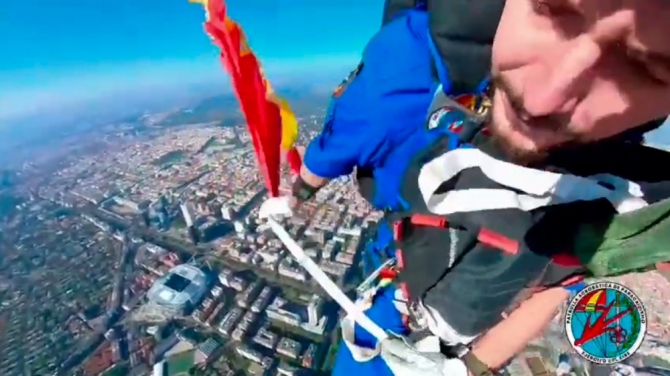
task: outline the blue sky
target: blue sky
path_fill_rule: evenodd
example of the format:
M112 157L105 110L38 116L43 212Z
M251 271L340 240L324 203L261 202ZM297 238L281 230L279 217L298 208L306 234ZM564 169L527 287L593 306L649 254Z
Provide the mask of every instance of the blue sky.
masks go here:
M203 8L185 0L65 0L20 1L0 1L0 52L0 119L25 115L103 98L139 93L175 90L184 85L223 81L224 74L218 64L216 51L202 30ZM341 70L345 73L354 66L367 40L380 25L383 0L227 0L229 14L243 25L252 47L260 57L271 79Z

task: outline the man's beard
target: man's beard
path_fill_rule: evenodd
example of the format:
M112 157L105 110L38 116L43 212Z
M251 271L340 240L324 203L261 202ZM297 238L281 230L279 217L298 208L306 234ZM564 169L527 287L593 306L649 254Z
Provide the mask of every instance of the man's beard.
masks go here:
M549 151L543 150L530 150L518 148L507 139L498 134L494 125L490 124L488 128L490 131L490 136L493 147L501 151L501 153L504 157L505 161L522 166L531 167L541 165L549 156Z
M552 131L569 135L568 140L545 148L522 148L517 145L501 131L499 124L496 124L493 116L491 116L487 126L493 146L497 149L504 155L506 160L512 163L529 167L541 165L553 154L560 151L569 150L584 145L583 140L577 135L571 134L569 124L558 119L551 119L550 124ZM503 92L510 102L513 108L518 109L523 109L523 103L522 96L514 91L511 85L506 81L504 76L499 74L493 73L491 77L491 86L488 92L493 96L498 95ZM495 99L491 98L494 107L495 105ZM489 110L493 113L493 107Z

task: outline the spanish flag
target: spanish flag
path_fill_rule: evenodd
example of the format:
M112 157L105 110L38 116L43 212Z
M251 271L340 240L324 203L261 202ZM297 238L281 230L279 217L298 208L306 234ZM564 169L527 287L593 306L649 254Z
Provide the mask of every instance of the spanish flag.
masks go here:
M266 83L268 91L268 99L277 105L280 110L282 135L281 138L281 149L286 155L287 161L293 174L299 174L300 169L302 162L302 156L300 156L295 147L298 136L298 124L297 119L286 100L276 95L270 85L269 81L266 80Z
M299 172L301 160L294 147L298 134L298 126L296 117L287 102L276 95L270 84L265 77L257 58L249 46L241 26L227 16L225 2L221 0L189 0L190 2L202 4L206 12L205 31L221 51L220 58L222 64L230 76L233 88L247 123L260 169L265 178L267 187L272 198L278 196L280 163L282 152L286 154L293 173Z

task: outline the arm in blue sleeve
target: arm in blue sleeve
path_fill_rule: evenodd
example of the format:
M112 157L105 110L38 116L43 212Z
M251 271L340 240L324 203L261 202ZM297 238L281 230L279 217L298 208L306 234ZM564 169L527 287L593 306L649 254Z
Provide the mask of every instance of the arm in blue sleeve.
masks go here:
M313 139L306 150L303 163L310 172L323 178L332 179L352 173L354 168L367 158L371 149L374 149L375 138L367 131L371 130L362 119L358 121L337 121L333 119L324 126L323 132Z

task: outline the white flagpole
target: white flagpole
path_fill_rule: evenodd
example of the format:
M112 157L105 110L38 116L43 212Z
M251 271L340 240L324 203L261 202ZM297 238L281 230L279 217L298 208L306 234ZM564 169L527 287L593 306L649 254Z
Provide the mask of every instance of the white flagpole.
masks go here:
M272 218L267 219L273 231L284 244L300 265L304 267L307 271L317 282L344 310L354 321L371 334L380 342L384 341L388 338L388 334L364 314L344 293L314 262L291 237L281 224L280 224Z

